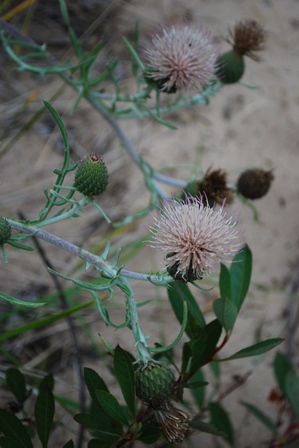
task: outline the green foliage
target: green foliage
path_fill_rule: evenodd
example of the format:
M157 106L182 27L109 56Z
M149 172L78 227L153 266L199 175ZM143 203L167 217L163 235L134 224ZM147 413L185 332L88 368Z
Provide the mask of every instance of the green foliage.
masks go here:
M136 417L135 396L135 374L132 362L135 361L131 354L125 351L118 345L115 349L114 354L114 369L115 375L119 384L124 398L133 419L135 421Z
M239 359L248 357L257 356L265 353L270 350L271 350L279 345L283 342L283 339L277 338L273 339L271 339L263 341L246 348L239 351L233 355L225 359L226 361L231 360Z
M16 399L19 403L23 402L26 396L26 384L24 375L17 369L15 368L9 368L6 372L6 383L11 392L13 393Z
M0 424L1 430L5 437L1 442L2 446L12 446L13 442L15 447L26 448L33 448L33 445L29 435L25 426L17 417L8 411L4 410L5 409L0 409Z
M187 326L185 331L188 336L192 338L205 325L205 320L203 315L195 299L186 284L178 282L174 282L168 289L168 297L173 309L176 316L180 323L182 324L183 320L183 305L186 301L188 308L188 319Z
M299 422L299 378L295 371L293 366L286 356L278 352L274 361L274 371L277 382L280 389L282 393L285 397L291 406Z
M246 407L256 418L260 420L260 422L264 424L270 431L276 435L277 433L278 435L278 430L273 421L273 420L264 413L257 407L256 406L249 403L243 402L242 401L242 405Z
M283 420L283 411L288 413L286 420L288 421L286 429L282 430L281 425L279 425L259 408L253 404L245 402L241 404L272 433L272 440L278 442L280 446L284 446L292 448L298 446L299 398L299 379L292 364L284 354L278 352L274 361L274 372L276 380L282 394L280 398L275 391L273 395L277 395L280 403L282 403L280 410L280 420ZM290 410L292 414L289 420ZM285 406L287 402L289 406Z
M50 388L46 383L40 389L38 396L36 400L34 412L36 426L38 435L43 447L43 448L47 447L50 434L53 422L55 410L55 401L52 392Z
M223 437L232 448L234 445L234 434L232 425L228 414L220 404L215 402L216 403L210 403L209 406L210 412L211 414L212 424L214 424L216 428L224 434Z
M104 391L96 391L96 396L105 412L112 418L120 423L124 425L128 425L128 421L127 416L123 409L120 405L117 400L113 395L108 392Z
M238 312L236 307L228 298L224 297L216 300L213 303L213 309L216 316L218 320L222 326L225 330L226 334L227 333L234 328L233 327L236 321Z
M199 297L184 283L176 281L165 272L156 274L126 271L122 263L131 257L134 251L120 262L121 249L116 247L113 262L108 261L111 245L107 236L102 255L85 250L63 239L42 230L46 226L80 217L85 206L93 205L109 224L109 219L92 197L105 190L108 183L108 174L99 154L97 162L100 170L94 171L95 161L79 166L73 187L65 185L66 176L76 169L78 164L71 161L68 133L61 117L53 103L67 84L77 95L71 110L75 114L83 98L112 127L121 144L142 174L150 196L148 205L116 225L121 233L126 231L124 226L133 223L155 209L168 194L156 181L183 188L182 182L163 175L140 156L118 122L122 119L152 119L169 129L176 129L175 125L165 120L165 114L196 105L205 105L224 85L214 77L192 98L179 94L164 102L163 94L148 75L150 68L144 64L138 52L139 28L136 24L133 43L124 38L123 42L132 60L132 73L136 82L136 92L130 95L117 77L118 59L114 58L98 72L97 59L104 44L99 40L86 49L74 31L65 0L59 0L61 15L67 30L74 57L74 61L56 62L45 46L36 44L9 25L5 33L0 32L3 49L20 71L26 71L45 77L50 74L57 77L62 86L50 101L44 100L43 105L4 147L0 154L2 158L17 140L47 111L60 131L64 147L62 166L54 169L56 179L51 189L44 189L45 203L35 219L23 220L0 218L5 233L0 243L5 262L8 261L4 247L6 243L17 249L32 251L32 247L21 244L23 240L34 236L81 258L87 269L93 267L100 278L88 282L48 269L60 281L73 282L77 287L71 291L59 287L55 298L47 296L35 302L25 302L0 291L0 297L16 310L32 311L27 321L4 330L0 336L3 343L71 316L78 319L105 364L119 390L112 395L103 378L93 369L84 367L84 381L90 397L86 412L82 403L71 398L54 395L54 375L47 373L41 381L34 382L26 370L24 374L15 367L8 368L5 375L5 384L16 400L13 404L15 414L0 408L0 446L7 448L33 448L31 437L38 437L43 448L50 444L57 403L90 433L86 437L88 448L110 448L118 446L133 446L137 441L147 445L154 445L163 434L169 440L169 434L187 426L188 418L172 404L175 397L188 410L192 409L195 417L190 421L190 428L221 437L229 446L234 447L233 422L221 403L217 384L221 381L220 362L261 355L278 346L283 340L278 338L261 341L226 358L221 358L221 350L228 342L249 289L252 269L252 253L247 245L235 257L229 269L222 263L219 279L220 298L213 302L214 319L205 318L199 303ZM138 314L150 301L136 302L129 279L151 282L156 287L167 287L168 300L181 327L178 337L166 347L155 340L150 348L139 324ZM136 366L157 365L157 359L169 371L168 362L178 373L178 379L172 378L167 393L158 404L147 397L147 408L136 397ZM106 325L120 332L125 327L132 332L137 359L119 345L113 350L101 335L109 355L105 355L93 340L88 326L79 312L93 304ZM279 353L274 361L274 371L279 388L299 421L299 379L291 363ZM109 308L99 294L107 291L112 302L117 290L124 296L125 316L121 324L114 324L110 318ZM254 405L242 404L277 437L279 433L273 421ZM89 291L93 301L76 303L73 296L82 290ZM179 369L177 365L179 343L184 333L186 337L182 349ZM3 346L0 351L18 366L18 360ZM61 311L57 298L62 295L70 305ZM73 448L76 443L68 439L63 448ZM81 187L88 173L92 185ZM43 306L46 311L42 314L33 313L35 309ZM190 398L184 399L184 388L190 389ZM144 238L134 241L139 251ZM192 179L187 185L197 186L197 180ZM2 137L10 135L13 123ZM161 377L157 376L157 388L161 387ZM78 371L82 368L77 355ZM19 111L20 117L25 110L24 106ZM204 291L196 282L192 285ZM115 230L114 238L113 244L118 236ZM72 337L75 333L70 325ZM164 422L160 427L157 421Z

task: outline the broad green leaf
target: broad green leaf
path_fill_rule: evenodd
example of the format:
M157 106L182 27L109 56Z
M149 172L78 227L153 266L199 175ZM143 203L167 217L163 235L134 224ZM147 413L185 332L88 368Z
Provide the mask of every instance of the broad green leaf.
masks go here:
M22 448L33 448L32 442L26 428L16 416L6 410L0 409L0 426L2 433L8 438L12 438L15 442L15 447Z
M279 433L275 424L270 417L269 417L257 407L249 403L245 402L241 402L241 404L245 406L250 412L268 428L272 433L277 434Z
M63 448L74 448L74 444L72 440L70 440L65 444L64 444Z
M5 300L9 302L13 305L15 306L19 306L27 308L35 308L40 307L46 304L46 302L35 303L33 302L27 302L20 300L8 295L3 292L0 291L0 297Z
M91 439L88 443L88 448L111 448L111 447L110 443L108 443L99 439Z
M84 376L85 382L92 400L91 405L89 411L93 416L97 416L101 418L101 429L105 429L112 424L110 416L104 410L97 398L96 391L102 391L109 392L108 388L103 380L98 374L97 372L90 368L84 368Z
M220 379L221 372L220 369L220 363L218 362L210 362L209 365L209 369L210 367L211 371L215 377L216 379ZM216 361L217 357L217 356L215 356L214 358Z
M283 342L283 339L277 338L273 339L269 339L258 343L246 348L239 351L233 355L225 359L225 361L236 359L244 358L253 356L257 356L267 352L271 350L279 345Z
M34 413L35 417L35 421L38 435L43 447L46 448L48 443L54 417L55 409L55 401L52 393L49 387L46 384L40 391L37 398L35 405Z
M14 438L8 437L0 437L0 446L3 448L16 448L16 440Z
M287 374L285 380L285 385L286 397L291 405L291 406L297 417L299 420L299 379L295 372L291 369Z
M205 400L205 395L206 391L205 387L202 387L198 389L192 389L191 387L191 393L200 409L204 408ZM204 374L202 369L199 369L193 376L191 381L205 383L205 379Z
M90 368L84 368L84 379L90 395L93 400L97 400L96 391L102 391L109 392L109 391L103 379L99 376L97 372Z
M230 272L227 267L223 264L221 262L221 267L219 280L219 284L220 294L222 298L226 298L231 299L232 295L231 279Z
M194 334L196 330L196 325L202 328L205 324L205 320L201 311L197 303L189 289L187 285L183 283L175 282L168 288L168 297L174 312L179 322L182 324L183 318L183 305L185 301L188 306L188 321L187 326L185 332L191 339Z
M216 300L213 303L213 309L216 316L220 323L225 329L226 333L228 333L233 327L235 323L237 316L238 311L236 307L228 298L224 297Z
M117 421L122 424L128 426L128 420L123 408L120 405L117 400L113 395L108 392L101 390L103 391L96 391L96 395L101 405L104 410L109 416Z
M197 389L207 386L210 383L203 381L191 381L187 383L186 383L184 387L187 388L194 389L192 390Z
M102 427L101 417L96 417L90 414L86 413L87 414L78 414L74 416L74 420L86 427L90 429L95 430L101 435L101 440L113 443L117 441L123 435L120 429L122 428L114 428L108 425L104 425L104 427Z
M24 376L18 369L14 368L9 368L6 372L6 383L10 390L14 395L16 398L18 402L22 402L25 398L26 392L26 387L25 378Z
M124 350L118 345L115 349L114 356L114 372L118 382L122 391L123 396L128 407L132 417L134 421L136 420L135 397L135 374L132 362L133 362L132 355Z
M193 340L191 343L191 347L193 351L193 355L190 370L190 374L196 371L210 360L216 347L222 332L222 327L217 319L205 326L204 330L205 334L205 338L201 338L193 344Z
M141 434L138 438L138 440L147 445L152 445L161 437L162 433L160 426L154 421L150 420L152 421L149 423L144 423L142 427Z
M114 429L118 432L122 433L123 432L121 424L109 416L103 408L100 403L98 399L96 397L96 400L92 400L89 407L88 412L88 414L92 415L94 417L98 420L97 424L97 428L100 430L104 430L105 431L109 428L110 431Z
M189 343L184 343L182 353L182 361L181 374L184 374L186 371L189 364L189 362L192 356L192 350Z
M199 368L203 365L204 361L202 360L206 358L205 354L206 346L208 343L207 333L204 330L201 335L195 339L189 342L188 344L192 352L191 362L188 367L187 373L192 375L193 376L198 369Z
M48 374L48 375L44 377L41 381L39 385L39 391L40 391L46 386L48 386L51 391L53 392L54 388L54 379L53 374Z
M211 417L212 422L218 430L222 431L225 435L221 436L228 442L229 445L233 447L234 445L234 433L232 425L228 414L224 409L219 403L209 403L209 406Z
M285 383L286 378L288 373L294 369L291 363L285 355L281 353L277 353L277 354L274 361L274 373L279 387L282 393L285 397L287 396L286 392Z
M221 436L223 437L227 434L215 426L215 424L211 423L207 423L202 421L196 420L192 420L190 423L190 427L191 427L198 430L202 432L208 433L217 436Z
M234 257L230 270L231 284L231 294L232 301L235 305L238 311L239 311L243 303L248 291L250 283L252 267L252 255L251 251L247 245Z

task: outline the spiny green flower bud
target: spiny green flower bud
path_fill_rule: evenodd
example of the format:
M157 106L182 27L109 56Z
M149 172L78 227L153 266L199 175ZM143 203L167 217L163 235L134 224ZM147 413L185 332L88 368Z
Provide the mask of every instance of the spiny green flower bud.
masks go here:
M232 49L231 51L224 53L218 57L216 64L217 69L216 70L216 74L222 83L226 84L230 84L238 82L242 77L244 73L245 67L244 58L239 54Z
M151 361L145 365L141 365L136 373L136 394L138 398L148 405L156 409L157 409L171 397L176 382L173 372L164 364Z
M7 220L6 219L1 217L0 220L0 246L3 246L9 239L11 235L11 227Z
M108 171L106 166L99 154L91 154L84 159L80 162L76 172L74 185L77 190L86 196L91 198L100 195L107 188L108 182Z
M270 188L271 184L274 179L274 174L273 176L272 170L266 171L265 170L256 168L257 169L249 169L243 172L240 176L237 182L237 191L242 194L245 198L253 200L255 199L259 199L266 195Z

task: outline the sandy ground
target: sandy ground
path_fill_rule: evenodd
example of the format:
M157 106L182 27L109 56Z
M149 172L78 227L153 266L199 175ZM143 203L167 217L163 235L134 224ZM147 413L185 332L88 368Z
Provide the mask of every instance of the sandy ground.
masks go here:
M251 209L236 200L232 208L240 211L247 242L252 250L254 263L252 285L228 346L223 351L223 357L253 343L258 332L262 338L284 336L287 321L284 314L292 281L298 265L299 247L298 231L299 165L299 137L298 133L299 99L298 81L299 3L295 0L276 1L266 0L260 2L229 0L218 1L141 0L128 3L118 1L117 21L105 23L104 35L109 36L106 53L108 59L114 51L119 54L124 71L128 64L120 38L123 33L131 37L135 22L139 20L141 44L149 44L148 32L159 23L165 23L169 19L176 24L188 19L193 23L201 23L216 35L220 50L226 51L229 46L219 38L240 18L251 18L259 21L268 31L268 40L263 62L257 63L247 59L243 83L260 88L251 90L239 84L226 87L204 108L199 106L166 117L179 128L175 132L150 120L136 122L123 120L122 126L138 150L155 169L163 166L198 165L205 171L211 166L227 170L230 182L235 182L241 172L250 167L273 169L275 180L268 196L254 203L259 214L259 221L255 223ZM133 165L106 123L84 101L73 115L68 114L75 100L75 94L66 88L55 106L62 115L69 133L74 158L81 157L96 148L102 150L109 169L111 182L101 201L101 205L114 222L142 207L148 196L137 168ZM43 189L52 185L55 177L51 171L61 163L61 142L57 129L52 129L46 116L28 133L24 135L0 162L1 194L1 215L15 217L19 209L32 219L43 204ZM223 400L223 405L229 410L235 430L237 448L250 448L268 445L270 434L240 404L241 400L253 403L275 418L277 409L266 400L275 382L272 371L273 352L258 360L234 361L222 367L220 391L224 391L246 372L253 372L245 384ZM52 288L51 279L47 277L37 255L17 252L8 248L9 265L1 264L0 277L3 291L17 297L38 293L38 287ZM169 309L164 292L157 292L150 286L133 282L134 291L140 300L157 297L150 306L141 310L140 319L145 333L150 334L152 343L161 337L169 344L178 332L178 326ZM6 79L4 89L11 85L12 95L2 93L1 116L1 127L5 128L21 103L34 93L38 96L29 108L31 113L41 107L42 98L49 99L57 88L57 80L39 81L36 91L36 80L12 72L13 81ZM92 208L74 226L67 223L53 226L47 230L86 248L99 244L108 227ZM148 247L125 264L127 269L146 271L159 269L161 258ZM113 346L120 336L125 347L130 349L132 345L131 335L124 336L106 329L95 314L88 317L95 338L100 330ZM76 268L78 261L56 249L49 248L49 255L57 270L69 275ZM123 236L119 236L114 245L122 245L145 232L143 222L138 222ZM212 436L200 435L193 438L194 446L221 447L226 445ZM198 294L199 303L204 307L218 294L216 287L210 294ZM183 179L188 179L188 172L180 169L169 172ZM298 365L298 337L295 341L294 364ZM87 358L86 365L97 368L98 363ZM59 381L66 382L66 372L58 373ZM115 309L115 319L121 319L121 312ZM215 381L208 369L206 373L209 381ZM207 319L212 320L212 313L207 312Z

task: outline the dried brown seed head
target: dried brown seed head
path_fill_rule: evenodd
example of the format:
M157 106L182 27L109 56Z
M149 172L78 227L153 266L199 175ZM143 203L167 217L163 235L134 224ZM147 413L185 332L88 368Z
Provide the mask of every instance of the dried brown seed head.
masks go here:
M232 45L235 52L241 56L247 56L256 61L260 61L261 60L260 56L255 53L260 52L265 49L266 33L264 29L257 21L250 19L243 19L236 24L233 28L229 28L228 32L228 36L225 40Z

